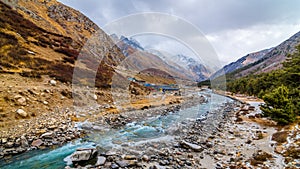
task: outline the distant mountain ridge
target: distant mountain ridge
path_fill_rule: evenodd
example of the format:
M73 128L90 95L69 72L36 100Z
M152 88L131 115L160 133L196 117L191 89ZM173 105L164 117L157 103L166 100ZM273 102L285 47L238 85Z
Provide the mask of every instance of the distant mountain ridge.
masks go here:
M128 38L123 36L118 37L117 35L113 34L111 36L114 41L126 57L126 59L121 63L121 67L123 67L126 71L133 72L131 71L138 73L138 72L142 72L148 69L150 70L160 70L165 72L169 74L175 78L183 79L188 80L192 80L191 76L190 76L186 70L179 69L166 63L163 59L156 55L143 49L143 48L139 43L139 42L132 38ZM156 72L152 72L152 75L154 75L161 76L160 75L159 71L154 71Z
M265 49L257 52L251 53L241 58L236 61L224 66L224 67L216 72L212 75L211 74L210 78L213 79L225 74L230 74L231 77L237 78L249 75L250 74L257 74L265 72L269 72L273 70L279 69L282 67L281 63L285 61L287 55L292 53L295 51L295 47L300 43L300 31L299 31L288 39L282 42L282 43L275 47L269 49Z
M196 81L202 81L206 79L211 75L211 71L209 70L202 64L198 61L197 62L194 58L187 56L186 56L182 54L180 54L172 56L172 58L164 58L167 59L172 60L172 62L177 63L179 63L181 67L183 67L191 71L191 73ZM162 55L161 57L163 57Z
M212 74L210 78L214 79L215 78L221 75L233 72L234 71L248 65L257 61L261 59L269 52L274 48L269 48L271 49L266 49L256 52L251 53L244 56L236 61L224 66L223 68Z
M270 51L261 59L255 62L248 67L245 68L237 72L234 76L236 77L240 77L245 76L251 74L257 74L265 72L269 72L273 70L279 69L283 66L282 65L281 63L285 61L287 57L287 55L292 53L296 50L296 46L300 43L300 31L299 31L288 39L282 42L282 43L275 47Z
M113 34L109 36L113 39L114 42L118 44L118 46L122 52L126 57L130 55L130 49L128 48L131 48L139 50L144 51L144 49L140 44L140 43L133 38L128 38L124 36L120 36L120 39L116 34Z
M180 54L172 56L167 56L159 51L155 50L145 50L139 42L133 38L129 38L122 36L118 37L116 34L110 35L126 57L130 55L134 58L128 58L126 65L126 67L135 70L141 70L145 68L154 67L152 68L160 69L173 74L178 78L191 80L194 81L200 81L208 78L211 73L205 66L191 57Z

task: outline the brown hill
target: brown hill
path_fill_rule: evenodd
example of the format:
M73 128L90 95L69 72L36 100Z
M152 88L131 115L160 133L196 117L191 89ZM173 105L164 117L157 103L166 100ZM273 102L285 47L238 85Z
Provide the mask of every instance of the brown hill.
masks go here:
M17 73L27 77L39 77L42 75L49 75L63 82L72 82L73 70L76 59L89 38L96 36L101 38L92 44L101 48L93 55L104 54L103 63L98 63L98 58L91 55L86 55L85 57L81 57L83 66L77 69L83 75L93 74L89 71L98 71L96 85L99 87L108 87L113 70L110 65L116 65L118 61L122 60L124 56L105 33L101 30L88 18L79 12L54 0L46 1L20 1L13 0L9 1L4 1L0 2L1 13L0 28L0 55L1 53L0 64L2 73Z
M15 133L22 133L23 124L20 119L32 120L36 119L37 123L48 123L47 119L49 112L59 113L64 112L66 108L72 108L74 99L74 95L70 83L77 82L84 85L95 85L103 90L111 85L111 78L114 73L113 67L120 63L125 57L106 34L88 18L79 12L54 0L38 0L32 1L2 0L0 3L0 76L1 80L0 93L0 126L1 130L0 137L7 135ZM86 96L91 98L101 104L112 103L111 94L107 91L98 89L95 93L85 94ZM6 129L15 126L20 122L22 125L17 129ZM88 50L92 48L97 50L93 50L93 54ZM51 84L48 82L55 79ZM75 78L72 77L76 71ZM21 110L22 114L17 112Z

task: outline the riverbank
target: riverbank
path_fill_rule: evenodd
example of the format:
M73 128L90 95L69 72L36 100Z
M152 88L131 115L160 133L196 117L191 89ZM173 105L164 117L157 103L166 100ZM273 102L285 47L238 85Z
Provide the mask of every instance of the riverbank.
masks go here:
M55 147L59 147L70 141L86 136L86 132L88 132L105 128L117 128L133 121L137 121L143 118L166 114L170 112L178 111L183 106L191 106L205 101L205 98L197 95L191 95L184 97L174 96L170 94L164 95L155 95L158 97L163 97L164 99L157 100L149 99L145 101L134 102L131 106L127 105L127 109L123 109L123 112L119 111L116 113L112 111L116 109L111 106L105 106L100 109L98 108L94 110L90 109L89 112L84 114L78 113L73 109L66 108L63 110L57 110L52 112L44 113L36 117L23 119L15 121L15 125L7 126L9 130L1 130L0 149L0 157L8 160L15 155L38 149L45 149Z
M206 149L212 148L211 139L213 139L218 131L221 130L222 126L234 111L235 107L241 103L233 102L226 103L225 98L222 98L223 105L217 109L213 109L207 108L212 112L203 113L199 116L202 118L197 118L179 119L183 121L178 121L173 125L169 126L165 132L166 136L156 139L152 139L139 142L133 144L124 142L121 147L116 147L108 151L99 151L95 161L90 164L85 163L86 168L148 168L202 168L202 163L201 161L205 156ZM79 154L82 154L82 150L78 150L70 157L77 158ZM75 167L80 168L79 163L75 163ZM210 104L213 106L214 102ZM88 151L84 152L88 154Z
M94 120L98 123L91 122L89 123L78 123L77 126L79 129L81 127L87 130L83 131L89 131L86 136L93 136L93 132L101 133L110 130L106 137L110 137L114 138L114 136L109 133L120 130L121 133L124 125L128 124L130 126L135 124L130 122L129 120L124 123L123 119L131 119L135 121L146 120L144 119L149 119L150 124L143 124L147 130L147 125L156 125L150 121L162 118L169 116L170 114L174 114L174 117L177 117L176 112L181 109L187 109L196 105L206 102L209 95L206 97L197 93L193 94L188 94L186 98L190 98L190 100L185 99L185 101L179 105L180 104L171 104L158 107L149 107L148 109L140 110L136 110L125 112L121 114L110 114L103 116L103 120L98 119ZM32 153L29 152L25 154L35 154L32 158L27 159L27 158L23 159L22 156L18 156L16 163L13 162L6 165L3 162L2 164L4 168L9 168L11 167L16 168L27 166L31 166L28 168L32 168L34 166L47 166L48 162L51 163L51 161L40 161L33 164L32 160L39 158L35 151ZM56 151L61 151L67 148L63 146L56 149L47 151L39 151L43 157L49 156L49 160L55 158ZM74 143L75 145L71 144L71 145L67 144L66 147L77 147L81 145L86 145L81 143ZM152 135L153 134L164 134L159 131L153 131ZM109 126L99 125L101 120ZM78 126L80 124L92 124L90 125L82 126ZM87 138L85 139L81 139L81 142L85 140L91 140L91 138ZM59 157L55 161L63 160L63 158ZM68 149L67 154L71 151L76 151ZM105 127L103 132L101 127ZM64 165L60 163L59 166ZM145 137L149 137L146 134ZM137 127L137 132L139 130ZM119 143L113 142L115 144ZM91 144L87 143L90 145L95 145ZM165 118L166 120L169 118ZM59 153L62 154L63 152Z
M59 167L69 164L64 168L160 168L285 168L294 168L298 166L297 156L299 141L299 130L297 125L293 130L285 128L279 128L273 123L261 117L257 102L252 102L249 104L231 100L217 95L206 93L205 97L198 95L191 95L192 99L180 104L175 104L158 107L152 107L142 110L134 110L125 112L121 114L108 114L93 121L82 123L77 127L87 131L85 140L90 141L89 147L84 146L84 142L80 144L76 143L69 145L76 148L61 147L62 150L67 149L70 154L61 155L55 159L60 161ZM54 150L48 162L46 158L39 166L45 166L51 162L56 150ZM12 167L28 164L26 160ZM214 103L211 99L206 105L204 102L208 98L215 98ZM191 116L189 115L193 110L195 114ZM34 159L40 158L36 155ZM181 117L175 120L174 117ZM182 111L186 113L180 115ZM171 119L174 119L167 123L165 123ZM216 98L222 98L220 101ZM219 102L224 104L215 104ZM66 163L62 162L63 158ZM208 113L205 108L210 111ZM199 110L201 114L197 113Z
M81 137L85 135L85 131L74 128L74 122L70 118L66 118L63 114L52 113L48 113L47 117L40 116L39 118L31 119L25 122L25 124L28 128L20 137L16 137L13 135L6 137L1 137L0 152L0 158L8 159L15 155L33 150L40 149L45 149L49 147L54 147L61 146L66 143Z
M279 126L273 121L267 118L262 117L261 112L258 105L263 103L263 100L258 98L244 95L235 95L231 93L226 92L226 96L237 100L240 102L245 104L246 106L240 110L240 112L236 113L236 118L233 122L226 130L229 131L235 131L232 133L239 133L243 135L243 137L248 134L253 135L252 136L258 133L258 137L252 139L248 139L246 143L252 145L246 148L242 143L239 147L240 150L241 148L240 157L243 153L244 155L238 163L239 167L258 168L256 167L263 168L265 167L270 168L300 168L300 163L299 158L300 156L295 154L300 154L300 149L298 148L300 144L300 132L298 122L285 126ZM228 145L232 144L239 145L231 141ZM241 160L247 156L248 160ZM229 166L226 162L224 166ZM252 112L248 112L250 108ZM249 130L248 133L244 131ZM253 106L255 108L253 111ZM237 138L232 139L236 140Z
M235 94L231 92L224 91L218 90L214 90L214 93L228 97L232 99L240 102L246 104L252 102L257 102L261 103L265 102L263 100L259 98L254 96L250 96L242 94Z
M261 113L259 109L259 102L244 102L236 101L231 103L227 103L222 107L207 114L206 118L202 119L192 119L179 124L170 128L168 132L169 136L159 140L152 140L135 145L123 144L121 148L113 149L107 152L100 152L96 158L95 163L86 165L85 168L279 168L299 168L298 154L299 136L299 129L297 124L292 130L281 129L273 122L267 119L261 117ZM72 168L68 166L65 168ZM80 168L79 166L74 168Z

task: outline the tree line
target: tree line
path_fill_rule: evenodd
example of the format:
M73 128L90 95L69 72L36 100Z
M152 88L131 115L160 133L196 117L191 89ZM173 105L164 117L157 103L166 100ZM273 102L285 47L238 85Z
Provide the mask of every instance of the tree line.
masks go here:
M256 96L264 100L265 104L261 106L261 110L263 111L263 115L269 117L277 122L281 125L285 125L294 122L299 115L300 105L300 45L296 47L296 51L292 54L288 55L286 61L281 64L283 65L282 69L275 70L267 73L256 74L252 74L238 79L234 78L234 73L228 74L226 76L226 86L227 90L231 92ZM199 82L198 86L207 85L209 81ZM223 77L219 77L213 80L216 82Z
M263 111L263 115L270 117L274 120L283 125L291 123L295 121L297 116L299 116L300 104L300 45L296 47L296 51L292 54L288 55L286 61L282 63L284 68L275 70L268 73L264 73L256 75L251 75L234 80L229 81L227 84L227 90L228 90L234 93L241 93L249 95L253 95L263 99L265 104L261 106L261 110Z

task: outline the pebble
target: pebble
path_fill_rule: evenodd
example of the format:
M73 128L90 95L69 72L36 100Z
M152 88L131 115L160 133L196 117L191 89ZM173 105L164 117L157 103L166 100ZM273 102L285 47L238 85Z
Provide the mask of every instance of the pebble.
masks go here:
M147 162L151 159L146 155L143 155L142 158L142 160Z
M21 139L21 147L24 148L28 147L29 146L28 141L25 136L21 136L20 141Z
M26 104L26 98L20 95L17 95L14 97L18 104L21 105L25 106Z
M133 155L125 155L124 158L126 160L135 160L137 157Z
M22 109L17 109L16 113L22 117L24 118L28 116L27 112Z
M57 82L55 80L51 80L49 81L50 85L55 86L56 86Z
M203 151L203 148L201 146L191 143L187 142L183 140L179 143L183 146L183 147L192 149L193 150L198 152Z
M116 164L114 163L111 165L111 169L116 169L120 167Z
M126 167L130 165L129 164L128 161L124 160L120 160L122 161L117 161L115 162L119 165L118 166L122 167Z
M35 140L30 144L35 147L40 147L44 142L40 139L36 139L38 140Z
M98 156L97 159L96 166L100 166L105 164L106 160L107 159L103 156Z
M44 138L51 139L56 135L52 132L48 132L43 134L39 137Z

